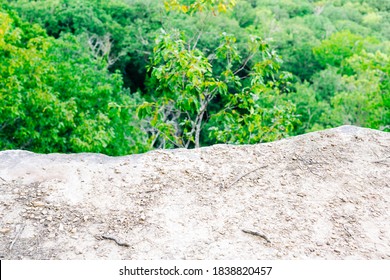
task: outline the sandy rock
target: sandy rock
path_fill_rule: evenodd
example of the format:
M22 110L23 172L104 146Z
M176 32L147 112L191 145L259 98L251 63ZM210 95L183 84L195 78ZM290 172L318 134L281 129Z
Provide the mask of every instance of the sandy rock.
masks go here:
M218 145L198 149L156 150L145 154L120 157L110 157L99 154L37 154L21 150L0 152L0 251L4 259L261 259L390 259L390 134L378 131L350 126L342 127L308 134L271 143L252 145Z

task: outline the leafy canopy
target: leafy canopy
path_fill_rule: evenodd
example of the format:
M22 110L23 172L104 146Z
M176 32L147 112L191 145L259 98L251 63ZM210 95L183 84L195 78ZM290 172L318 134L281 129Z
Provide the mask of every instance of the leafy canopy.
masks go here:
M108 154L124 154L143 151L138 139L133 139L134 136L142 138L142 133L132 119L131 109L135 102L122 87L121 77L117 74L112 75L108 73L102 62L95 59L83 44L81 38L77 38L71 35L65 35L57 40L48 37L43 30L36 25L32 26L20 20L16 15L5 10L0 10L0 63L0 149L13 149L17 148L26 149L38 152L104 152Z

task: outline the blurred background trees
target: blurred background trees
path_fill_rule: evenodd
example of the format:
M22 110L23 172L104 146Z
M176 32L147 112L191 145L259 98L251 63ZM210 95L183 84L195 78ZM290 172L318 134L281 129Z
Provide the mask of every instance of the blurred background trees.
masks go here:
M0 149L25 149L38 152L99 152L115 155L144 152L154 148L195 147L220 143L256 143L345 124L352 124L390 132L390 60L390 2L381 0L326 0L320 1L298 0L98 0L22 0L4 1L0 1Z

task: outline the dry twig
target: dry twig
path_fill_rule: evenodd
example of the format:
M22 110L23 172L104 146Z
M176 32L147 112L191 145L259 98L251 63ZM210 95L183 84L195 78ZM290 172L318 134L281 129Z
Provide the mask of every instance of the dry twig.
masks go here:
M249 234L260 237L267 241L267 243L271 243L271 242L264 234L257 232L248 230L242 229L243 232Z
M254 169L238 177L234 182L229 185L229 187L231 187L244 177L260 169L268 167L268 165L263 165L265 166L261 166Z
M19 238L25 227L25 225L23 224L16 235L14 239L11 243L9 249L11 252L12 248L17 240Z
M114 241L117 245L125 247L130 247L130 245L126 243L118 241L116 238L104 235L97 235L99 236L95 236L98 240L107 239L105 240L110 240Z

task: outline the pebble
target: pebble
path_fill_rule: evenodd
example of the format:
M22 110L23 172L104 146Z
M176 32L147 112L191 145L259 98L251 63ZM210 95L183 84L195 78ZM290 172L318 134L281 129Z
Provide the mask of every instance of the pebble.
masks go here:
M41 201L35 201L31 203L33 204L32 205L35 207L42 207L46 205Z
M11 231L11 229L9 228L1 228L0 231L0 233L5 234Z

